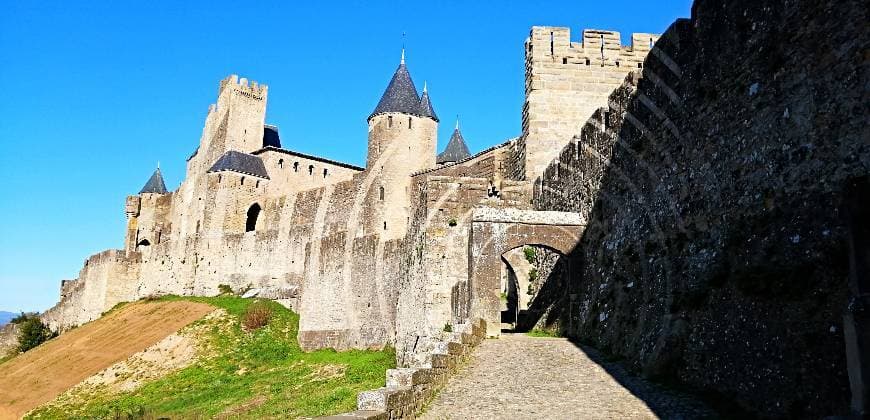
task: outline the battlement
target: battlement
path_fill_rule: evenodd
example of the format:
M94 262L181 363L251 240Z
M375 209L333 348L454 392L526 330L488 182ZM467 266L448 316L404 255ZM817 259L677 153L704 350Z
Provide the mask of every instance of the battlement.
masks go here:
M242 96L257 100L264 100L267 94L268 86L264 84L262 86L255 81L251 81L249 82L247 78L241 78L237 75L233 74L224 79L220 83L219 96L223 93L225 89L230 89L234 92Z
M658 40L659 35L644 33L631 33L631 45L622 45L620 32L607 30L591 29L583 29L581 41L577 42L571 42L571 30L567 27L533 26L526 42L527 57L535 59L547 57L555 60L557 58L590 60L606 58L617 60L620 56L642 60L651 49L653 44ZM585 61L580 61L581 64L592 64Z

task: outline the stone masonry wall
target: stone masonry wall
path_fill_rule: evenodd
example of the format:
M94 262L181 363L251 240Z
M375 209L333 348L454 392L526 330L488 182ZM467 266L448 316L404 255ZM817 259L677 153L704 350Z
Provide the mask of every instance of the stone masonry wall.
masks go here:
M678 20L657 43L639 74L630 76L610 97L610 108L600 111L582 127L582 133L550 164L535 191L535 205L541 209L577 211L589 221L583 240L570 256L584 266L565 291L577 297L567 333L619 356L647 376L676 381L740 410L771 417L814 418L847 412L849 391L846 375L842 317L846 303L848 265L846 232L840 206L846 180L869 173L870 157L866 119L868 112L868 20L866 4L854 0L731 1L696 0L690 20Z

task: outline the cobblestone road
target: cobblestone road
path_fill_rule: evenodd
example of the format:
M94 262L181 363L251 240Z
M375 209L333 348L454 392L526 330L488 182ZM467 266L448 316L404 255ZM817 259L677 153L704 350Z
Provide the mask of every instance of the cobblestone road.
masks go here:
M614 363L603 362L593 351L583 349L563 338L534 338L519 334L507 334L498 339L485 340L477 349L471 360L449 383L430 405L422 419L533 419L647 419L651 418L688 419L715 417L706 407L692 398L667 391L631 375Z

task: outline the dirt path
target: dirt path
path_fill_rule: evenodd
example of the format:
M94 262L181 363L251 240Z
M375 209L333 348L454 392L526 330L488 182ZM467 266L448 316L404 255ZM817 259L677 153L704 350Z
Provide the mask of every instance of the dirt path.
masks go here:
M547 419L646 419L651 418L688 419L712 417L713 413L705 406L692 398L664 390L629 374L613 363L602 362L594 353L586 351L565 339L553 338L534 338L518 334L507 334L498 339L485 340L476 351L468 365L460 371L430 405L422 419L509 419L524 418Z
M0 419L19 418L34 407L48 401L92 375L154 344L183 327L214 310L210 305L199 303L178 301L174 302L152 302L131 304L104 317L68 332L55 339L0 365Z

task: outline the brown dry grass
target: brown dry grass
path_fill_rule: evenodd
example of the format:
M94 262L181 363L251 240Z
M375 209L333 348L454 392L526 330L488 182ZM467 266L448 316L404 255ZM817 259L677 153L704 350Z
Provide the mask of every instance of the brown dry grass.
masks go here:
M156 343L185 326L211 312L214 308L207 304L182 301L166 302L142 302L126 306L99 319L68 332L34 349L0 365L0 419L19 418L31 409L54 398L61 393L102 370Z

